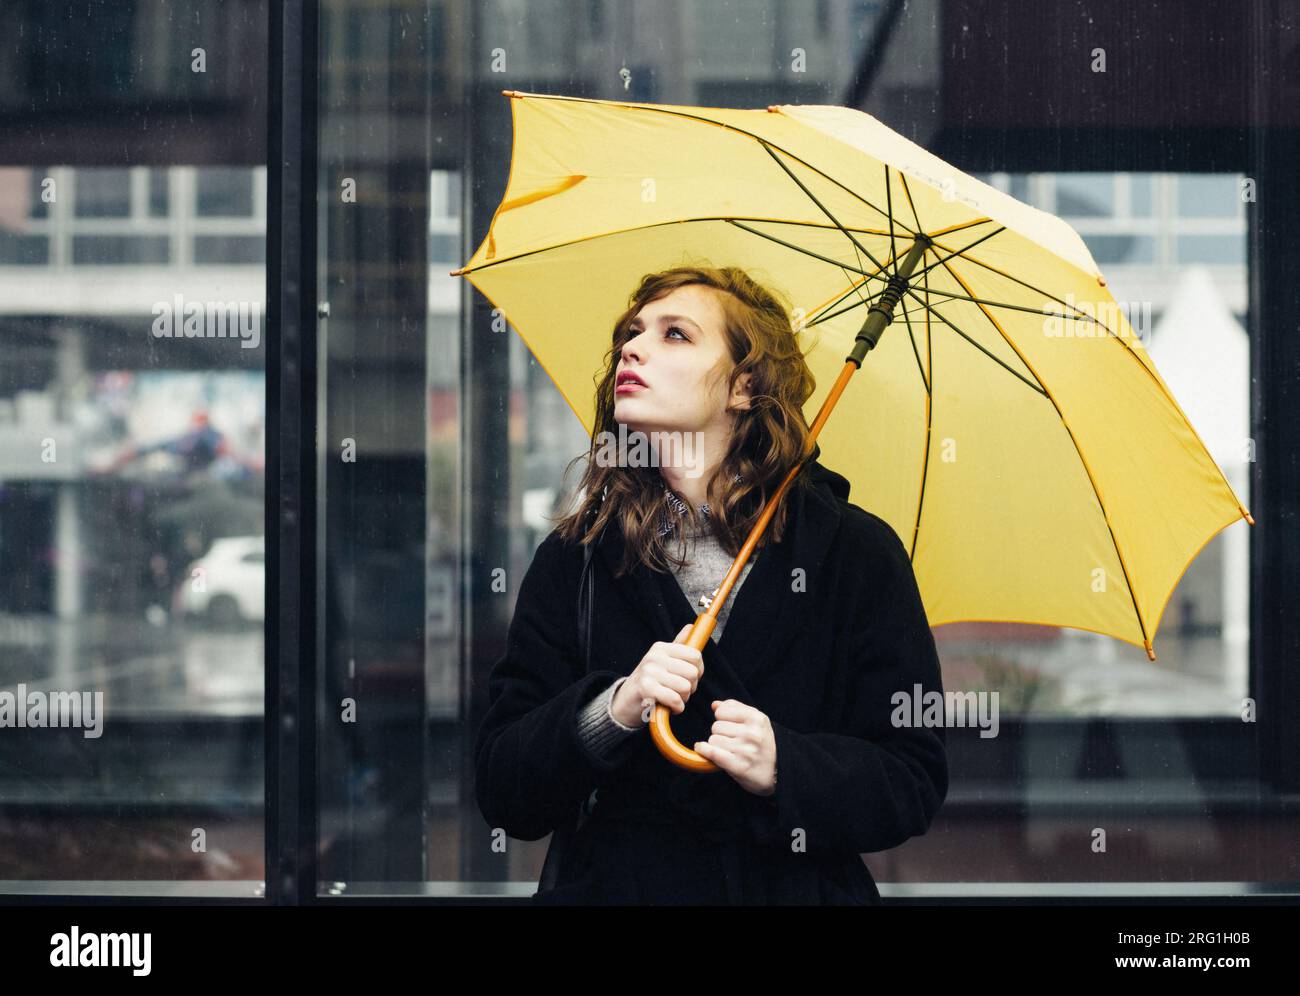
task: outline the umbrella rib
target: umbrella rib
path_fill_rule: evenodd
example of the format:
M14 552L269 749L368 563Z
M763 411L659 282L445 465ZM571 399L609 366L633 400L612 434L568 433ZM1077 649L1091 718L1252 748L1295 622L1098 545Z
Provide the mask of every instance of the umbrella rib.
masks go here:
M916 209L905 174L901 171L896 170L900 179L915 221L917 231L925 231L919 219L919 215ZM987 221L992 219L981 219Z
M805 327L811 327L855 309L864 304L869 304L879 299L885 292L886 288L864 301L855 302L833 312L827 313L811 321L805 323ZM855 288L850 288L850 291L846 291L824 307L831 307L848 297Z
M1028 379L1022 374L1011 367L964 332L938 310L936 306L925 301L921 298L909 287L905 292L916 299L928 314L932 314L951 328L989 358L1038 393L1048 396L1042 386Z
M1073 315L1054 312L1049 312L1030 307L972 297L938 289L930 288L927 293L989 306L1026 312L1047 317L1056 317L1070 320L1089 321L1097 321L1087 314Z
M990 224L995 223L993 218L983 217L970 222L967 222L930 232L926 233L933 243L939 244L935 241L937 237L950 234L972 228L982 224ZM940 248L946 248L941 245Z
M890 252L895 261L894 274L897 275L897 252L894 235L894 215L892 207L892 184L890 178L890 169L888 163L884 163L885 183L890 236Z
M802 227L810 227L829 231L838 230L837 226L831 224L791 219L753 218L746 218L746 220L757 221L762 221L777 225L786 225ZM860 234L877 235L883 237L889 234L887 229L877 229L853 226L847 226L849 230Z
M463 268L453 271L453 275L472 275L486 269L541 253L570 247L604 238L673 225L708 222L721 222L736 223L734 216L703 216L690 218L672 218L657 222L581 236L564 242L554 243L508 256L496 258L469 268ZM753 221L764 221L774 224L787 224L821 228L831 231L832 226L774 218L749 218ZM886 231L862 228L854 230L869 234L886 235ZM846 265L837 261L825 259L837 266ZM757 234L764 234L751 229Z
M731 218L724 218L727 222L746 231L782 245L792 250L812 257L844 269L850 269L869 279L874 277L886 282L887 277L880 275L884 267L872 258L879 268L874 274L862 268L836 260L757 229Z
M909 559L914 561L916 546L919 536L919 528L928 477L929 456L933 425L933 394L934 366L932 336L929 309L924 309L927 352L927 364L930 375L926 398L925 446L922 467L922 476L920 484L912 537L909 550ZM928 292L928 274L923 273L923 285Z
M1005 225L983 236L958 250L951 250L944 246L938 246L946 251L950 255L942 257L935 251L936 261L926 266L912 276L911 280L917 275L923 274L944 263L948 259L958 256L965 258L964 254L982 242L1006 230Z
M863 247L807 187L781 160L776 154L770 144L760 138L759 140L763 147L778 165L800 188L854 245L860 249L879 270L886 269L870 252ZM892 230L892 216L887 215L891 225Z
M917 362L918 371L928 394L930 393L931 387L921 360L910 318L907 308L906 301L900 299L904 320L908 330L908 334L912 344L913 352Z
M949 250L949 256L938 258L936 263L924 267L916 271L913 277L908 278L910 282L916 275L922 276L925 280L928 288L928 272L936 266L948 259L960 254L965 251L964 249L956 252ZM842 314L847 311L852 310L853 307L859 306L855 304L847 308L841 309L832 315L825 315L818 319L817 322L823 321L838 314ZM999 228L999 229L984 236L983 236L970 245L972 246L1005 230L1005 228ZM842 264L824 257L817 257L824 260L824 261L833 263L836 265L847 268L847 264ZM805 252L811 255L817 255L808 250L805 250L795 246L790 246L800 252ZM863 301L862 304L866 304L870 302ZM760 232L755 232L755 234L764 234ZM971 248L968 245L966 249ZM817 324L815 322L808 324ZM939 255L935 252L936 257ZM831 302L835 304L839 302ZM746 227L742 225L741 227Z
M1074 447L1076 454L1086 473L1110 535L1113 548L1119 561L1130 597L1145 644L1150 650L1150 640L1141 610L1136 601L1136 596L1125 559L1111 523L1091 469L1061 409L1043 384L1042 391L1052 404L1063 427L1069 436ZM1027 359L1019 351L993 315L980 306L981 313L991 323L1007 344L1017 355L1041 385L1041 380ZM970 289L955 270L944 261L945 270L966 290Z
M889 214L888 218L889 224L888 228L890 241L890 255L886 262L886 267L891 260L894 265L894 273L896 276L898 263L896 255L896 248L894 243L893 220L892 204L888 204L888 188L887 190L887 206ZM855 259L857 260L859 267L863 267L861 256L858 252L855 241ZM850 280L850 289L854 289L855 285ZM886 177L888 177L888 168L886 165ZM861 301L861 294L859 298Z
M1000 269L971 256L963 256L966 260L991 271L1067 308L1079 312L1082 317L1091 317L1084 314L1076 307L1062 300L1058 297L1044 290ZM1113 336L1123 342L1123 338L1113 331L1104 323L1092 318L1099 325Z
M868 273L860 267L852 267L803 247L796 245L743 224L733 219L729 219L729 223L746 231L782 245L792 250L837 266L844 270L852 269L863 276L865 280L874 277L884 280L879 271L874 274ZM829 315L825 315L804 325L808 327L857 307L861 304L869 304L883 294L887 288L883 288L879 293L863 301L859 290L861 284L850 280L850 289L823 307L832 307L851 293L859 292L859 301Z

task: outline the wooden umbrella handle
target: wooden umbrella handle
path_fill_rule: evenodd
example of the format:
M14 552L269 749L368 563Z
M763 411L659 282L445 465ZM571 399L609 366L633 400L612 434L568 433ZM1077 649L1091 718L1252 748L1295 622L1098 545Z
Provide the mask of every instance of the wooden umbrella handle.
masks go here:
M685 641L688 646L703 651L716 625L718 611L725 601L771 519L780 501L803 465L801 460L790 470L756 522L706 611L698 615ZM657 702L649 727L652 738L656 746L666 759L682 768L704 773L721 770L715 764L679 742L672 731L670 723L671 712L667 706ZM809 437L806 453L811 453L816 436L814 432ZM819 431L821 419L814 422L814 428Z
M656 703L649 727L653 741L664 757L680 767L699 772L713 772L721 770L715 764L679 742L672 731L670 723L671 710L661 703ZM706 611L697 617L685 641L686 645L702 652L716 625L716 616Z

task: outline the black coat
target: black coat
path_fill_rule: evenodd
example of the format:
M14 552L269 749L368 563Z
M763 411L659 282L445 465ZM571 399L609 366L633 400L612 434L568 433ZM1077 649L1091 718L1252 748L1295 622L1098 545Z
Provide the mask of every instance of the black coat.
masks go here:
M765 798L743 790L726 772L696 773L677 768L658 753L647 730L630 736L608 759L586 750L577 734L578 711L613 680L633 671L654 641L669 641L697 615L673 575L639 566L617 581L611 572L622 554L621 531L607 527L592 562L595 603L590 673L580 665L575 601L584 551L550 533L539 546L523 578L504 653L489 677L490 706L476 740L476 797L488 824L522 840L539 840L561 824L596 790L594 810L572 841L554 890L539 895L537 902L667 904L878 904L881 896L860 854L888 849L925 832L947 794L948 770L943 727L894 725L891 695L942 690L938 657L907 552L893 529L882 519L848 502L849 482L814 460L806 468L808 491L792 486L786 497L794 514L781 543L763 547L737 593L720 644L711 638L703 653L704 673L683 714L672 718L675 736L688 747L711 736L712 700L737 699L768 714L775 734L778 775L775 795ZM797 590L795 569L804 568L804 591Z

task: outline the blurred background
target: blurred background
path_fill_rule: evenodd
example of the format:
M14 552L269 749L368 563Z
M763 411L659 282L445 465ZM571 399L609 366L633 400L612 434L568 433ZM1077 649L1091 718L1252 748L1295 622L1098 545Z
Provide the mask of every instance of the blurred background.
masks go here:
M1060 890L1239 891L1298 881L1296 734L1281 725L1297 701L1295 628L1284 603L1295 590L1295 338L1300 102L1300 4L1269 0L1242 16L1201 0L1137 10L1119 1L1010 5L962 0L323 0L318 4L317 333L317 476L316 571L300 580L317 613L316 794L320 895L529 896L547 843L514 841L500 854L474 802L472 743L522 574L572 485L564 466L588 444L581 425L515 333L495 330L490 304L449 273L479 245L506 183L512 140L506 88L612 99L739 107L830 102L861 108L970 174L1069 222L1080 232L1185 412L1258 524L1234 523L1205 545L1169 599L1151 661L1129 644L1062 627L962 622L936 627L946 689L1000 692L999 737L949 730L953 775L948 801L928 835L867 860L886 897ZM281 67L269 44L267 0L14 0L3 6L9 44L0 49L0 690L102 692L104 736L66 729L0 729L0 893L102 891L261 895L266 845L265 629L278 621L266 588L268 289L268 91ZM1089 847L1096 826L1110 828L1107 854ZM493 568L505 567L508 592L492 591Z

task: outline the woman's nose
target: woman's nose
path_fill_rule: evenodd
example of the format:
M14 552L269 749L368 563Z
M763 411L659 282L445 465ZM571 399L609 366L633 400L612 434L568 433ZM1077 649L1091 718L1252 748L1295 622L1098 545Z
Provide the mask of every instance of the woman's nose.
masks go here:
M622 348L621 353L622 359L627 362L634 358L638 360L642 359L642 351L639 345L641 334L633 336L627 340Z

